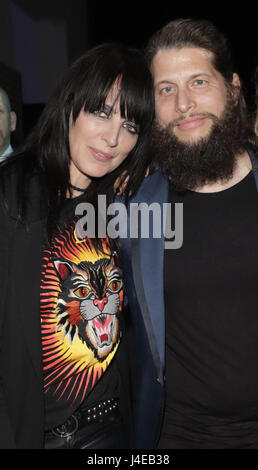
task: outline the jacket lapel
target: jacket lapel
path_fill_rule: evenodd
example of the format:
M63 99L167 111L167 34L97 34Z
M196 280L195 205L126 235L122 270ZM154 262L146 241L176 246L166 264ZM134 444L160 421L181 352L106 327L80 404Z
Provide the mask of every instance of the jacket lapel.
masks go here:
M145 238L141 237L142 231L144 227L140 226L138 238L132 239L132 268L137 296L149 341L150 346L159 376L160 381L163 382L163 374L165 350L165 319L164 310L163 277L164 244L163 223L163 203L167 202L168 194L168 184L161 172L158 172L145 180L141 188L136 197L132 202L139 203L144 202L150 206L152 203L159 204L161 209L161 238L154 238L150 229L150 238ZM150 227L153 225L151 220Z

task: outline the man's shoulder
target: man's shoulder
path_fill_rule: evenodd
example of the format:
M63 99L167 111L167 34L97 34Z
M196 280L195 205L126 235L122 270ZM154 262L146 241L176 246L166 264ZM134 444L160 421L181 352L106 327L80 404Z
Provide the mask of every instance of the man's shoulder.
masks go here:
M6 160L0 164L0 194L1 204L4 204L5 209L8 208L9 215L17 218L21 201L21 197L26 194L29 197L33 199L38 199L40 192L40 178L36 160L31 154L20 154L11 156Z
M38 167L36 158L32 154L26 153L19 154L14 154L8 157L7 159L0 163L0 178L5 179L18 177L20 175L34 176L39 173L37 167Z
M252 163L253 170L257 170L258 168L258 149L256 148L250 148L250 147L246 149L248 153Z
M166 185L168 181L167 178L161 170L158 170L153 173L147 176L144 180L141 186L155 184L153 183L158 183L162 184L162 183Z
M132 200L133 201L141 201L152 199L154 202L156 198L158 202L162 194L167 192L168 183L167 179L161 170L159 170L154 173L146 177L143 181L138 191Z

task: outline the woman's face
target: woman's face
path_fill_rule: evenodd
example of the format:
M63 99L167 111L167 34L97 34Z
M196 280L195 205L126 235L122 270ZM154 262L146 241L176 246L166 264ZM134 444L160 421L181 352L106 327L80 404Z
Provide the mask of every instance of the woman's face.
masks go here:
M137 127L135 123L121 117L120 110L120 101L118 97L119 89L115 84L107 97L104 109L92 113L86 112L82 109L77 119L74 123L70 115L69 134L69 140L71 160L70 169L70 178L71 184L82 188L86 188L93 177L101 177L111 172L119 166L124 160L137 143L138 137Z

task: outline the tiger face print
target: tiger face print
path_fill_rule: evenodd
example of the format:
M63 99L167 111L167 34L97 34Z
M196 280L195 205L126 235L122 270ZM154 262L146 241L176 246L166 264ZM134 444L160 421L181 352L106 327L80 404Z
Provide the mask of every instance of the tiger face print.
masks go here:
M122 308L123 292L123 282L121 269L115 263L114 254L110 259L104 258L98 260L94 263L88 262L82 262L77 265L70 261L66 261L59 259L54 260L54 265L60 280L60 285L61 291L59 295L56 310L58 322L56 331L62 331L63 337L67 336L71 345L77 337L90 348L94 351L94 355L98 360L103 361L114 348L119 339L119 314Z

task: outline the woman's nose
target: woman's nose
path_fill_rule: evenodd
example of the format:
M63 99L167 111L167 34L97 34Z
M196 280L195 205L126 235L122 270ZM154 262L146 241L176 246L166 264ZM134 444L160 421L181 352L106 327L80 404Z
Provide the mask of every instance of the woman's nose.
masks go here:
M115 147L118 145L119 139L120 127L121 129L120 123L112 122L112 120L110 120L107 124L107 125L103 133L103 139L105 140L109 147Z

